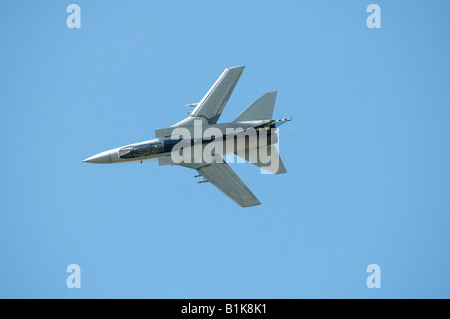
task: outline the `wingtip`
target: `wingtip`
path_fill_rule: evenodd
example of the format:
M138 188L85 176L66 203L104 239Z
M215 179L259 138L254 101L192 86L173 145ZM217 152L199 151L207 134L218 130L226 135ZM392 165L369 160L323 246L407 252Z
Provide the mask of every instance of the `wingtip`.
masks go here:
M258 206L263 204L258 200L256 200L258 201L247 205L239 205L244 208L249 207L253 207Z
M242 70L242 72L245 68L245 66L234 66L236 67L231 67L226 70Z

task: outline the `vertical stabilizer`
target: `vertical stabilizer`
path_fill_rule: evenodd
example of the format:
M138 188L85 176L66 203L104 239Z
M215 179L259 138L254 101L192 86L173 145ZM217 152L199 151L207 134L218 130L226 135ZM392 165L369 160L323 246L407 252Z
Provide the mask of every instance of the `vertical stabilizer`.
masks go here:
M263 95L255 101L248 107L237 117L235 118L233 122L251 121L260 120L271 120L276 99L277 94L276 90L272 92L268 92Z

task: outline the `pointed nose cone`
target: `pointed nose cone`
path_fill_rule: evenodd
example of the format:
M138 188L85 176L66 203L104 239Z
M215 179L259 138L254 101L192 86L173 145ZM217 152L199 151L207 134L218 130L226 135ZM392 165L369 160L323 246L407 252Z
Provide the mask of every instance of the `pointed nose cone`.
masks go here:
M87 163L106 164L113 163L113 150L109 151L106 151L95 155L88 158L82 161Z

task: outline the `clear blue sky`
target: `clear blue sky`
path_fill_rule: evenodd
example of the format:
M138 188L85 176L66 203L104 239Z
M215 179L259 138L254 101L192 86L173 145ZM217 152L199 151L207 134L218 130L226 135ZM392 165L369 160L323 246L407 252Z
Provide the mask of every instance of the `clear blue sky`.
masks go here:
M449 1L73 1L2 1L0 5L0 146L2 151L0 189L0 297L73 298L409 298L450 297L449 223L450 193L449 147L450 125ZM293 121L281 127L280 152L289 173L284 175L262 175L252 164L236 164L232 167L264 204L243 210L210 184L196 184L195 171L179 167L158 167L157 163L113 165L93 165L79 162L99 152L154 137L154 130L172 125L186 116L185 104L198 102L226 67L247 66L220 120L230 121L255 99L267 91L278 90L275 118L293 117ZM66 6L76 2L81 8L81 29L66 28ZM77 263L81 268L81 289L66 288L66 266ZM381 268L381 289L370 289L366 285L366 266L377 263ZM381 29L368 29L366 7L372 2L381 6Z

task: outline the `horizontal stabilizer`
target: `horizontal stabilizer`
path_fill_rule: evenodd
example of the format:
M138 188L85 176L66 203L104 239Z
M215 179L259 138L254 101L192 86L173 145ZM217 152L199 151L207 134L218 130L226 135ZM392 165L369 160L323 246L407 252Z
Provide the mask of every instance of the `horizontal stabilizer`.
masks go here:
M236 155L257 166L269 173L276 174L281 174L288 173L275 146L273 145L266 148L258 148L247 150L240 152L235 152L235 156Z

